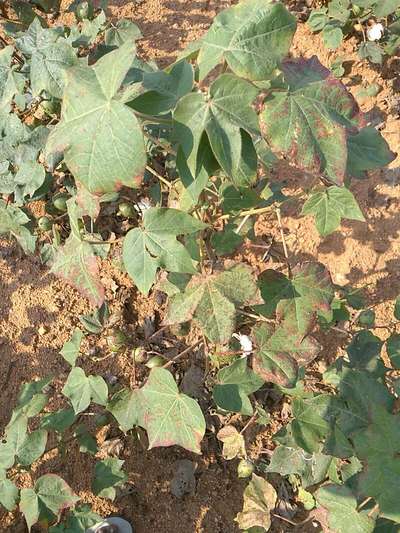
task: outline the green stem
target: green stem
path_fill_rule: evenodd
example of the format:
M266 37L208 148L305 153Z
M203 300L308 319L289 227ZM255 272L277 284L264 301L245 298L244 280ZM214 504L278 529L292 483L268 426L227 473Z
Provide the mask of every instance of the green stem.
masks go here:
M173 122L172 119L163 118L159 117L154 117L150 115L145 114L138 111L134 110L135 115L143 120L147 122L165 124L172 125Z

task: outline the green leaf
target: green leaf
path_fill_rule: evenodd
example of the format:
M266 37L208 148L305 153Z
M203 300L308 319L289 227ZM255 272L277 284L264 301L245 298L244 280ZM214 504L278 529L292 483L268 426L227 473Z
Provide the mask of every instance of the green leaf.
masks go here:
M323 191L312 194L303 205L302 215L314 215L315 221L318 232L324 237L335 231L339 226L342 218L346 218L354 220L364 221L365 219L356 200L351 192L344 187L331 186Z
M0 109L9 112L10 110L10 104L12 103L14 96L19 94L23 91L25 83L25 76L17 71L13 65L13 58L14 48L11 46L6 46L4 49L0 50Z
M235 519L241 529L244 530L259 526L268 531L271 525L271 518L270 514L274 509L277 499L277 494L273 486L260 476L253 474L250 482L247 486L243 494L243 511L238 514Z
M176 444L196 453L200 453L200 444L205 432L205 420L198 403L187 395L180 393L173 377L168 370L160 368L153 368L146 383L138 393L141 405L139 425L145 428L148 434L149 442L149 449L161 446L170 446Z
M94 513L88 505L82 505L70 510L68 514L65 526L61 525L54 526L49 529L49 533L85 533L87 529L93 526L102 521L102 518L96 513Z
M23 203L23 199L27 196L32 197L35 193L44 183L46 175L44 167L35 161L25 161L20 166L14 178L16 186L16 202Z
M361 59L367 59L376 64L382 64L383 57L384 53L383 50L379 44L375 42L370 42L362 42L358 50L358 54Z
M90 333L98 334L103 330L104 326L107 321L109 317L109 313L108 306L105 301L100 308L95 310L93 313L82 315L78 318L84 328Z
M79 425L75 430L74 434L75 434L80 446L79 447L79 452L84 453L88 453L94 455L98 453L97 441L90 433L84 425Z
M263 385L264 381L247 366L247 358L241 358L219 371L217 377L218 384L215 385L213 391L213 398L218 407L226 411L233 412L238 412L245 415L251 416L254 412L248 396L256 391Z
M52 273L74 285L89 301L94 306L99 307L104 303L104 288L99 278L99 269L96 256L91 245L77 238L72 233L63 246L57 250L51 270Z
M260 116L263 135L273 151L281 152L294 164L301 168L316 174L322 173L337 185L342 184L345 176L347 157L347 129L354 126L354 119L358 113L358 107L353 97L341 82L334 77L314 56L310 59L292 59L285 61L282 67L285 80L289 87L288 91L273 92L264 100L264 107Z
M322 34L325 45L330 49L334 50L338 48L342 42L344 37L342 29L339 26L336 21L331 21L326 24L322 31Z
M383 342L369 331L364 330L357 333L353 338L347 349L347 351L352 369L364 370L376 375L376 377L383 377L385 373L385 368L381 356L380 358Z
M347 533L349 530L349 524L351 524L352 531L356 533L371 533L374 531L375 519L368 517L368 511L357 512L357 501L350 489L345 486L340 486L329 484L318 489L315 495L317 501L320 507L316 511L314 515L316 519L320 521L324 531L329 531L333 533Z
M329 18L327 15L327 8L320 8L318 9L313 9L308 19L307 23L310 27L313 32L318 32L322 30L328 22Z
M399 0L378 0L375 5L374 8L374 15L379 18L383 18L393 13L400 7L400 3Z
M143 113L153 115L162 114L174 109L180 98L192 91L194 80L194 71L192 66L188 63L184 61L180 61L173 66L170 71L160 71L144 73L140 89L144 92L129 102L129 106Z
M191 256L185 246L176 239L176 235L185 235L194 233L208 227L204 223L183 212L176 209L162 208L149 208L143 213L143 228L135 228L128 232L123 245L123 260L128 273L142 293L147 294L154 282L157 268L161 267L171 272L196 273L195 265Z
M41 430L36 430L26 434L26 435L22 442L18 442L15 451L18 463L24 466L30 465L43 455L46 447L47 439L47 431L40 429Z
M395 302L394 311L394 315L395 319L400 321L400 296L396 298Z
M365 372L343 368L340 377L339 385L340 395L346 403L348 407L348 411L344 411L339 419L339 423L342 430L346 435L353 434L358 430L367 427L370 421L370 413L378 406L389 411L393 410L394 398L390 393L385 385L378 381ZM368 390L368 394L364 393Z
M53 474L48 474L39 478L35 483L34 488L25 488L21 489L21 495L20 508L25 517L29 531L34 523L40 521L52 521L56 519L62 510L72 507L79 499L64 480L58 476Z
M66 342L60 352L63 357L71 366L75 366L76 360L79 355L81 343L83 339L84 335L80 329L76 328L70 340Z
M135 426L139 424L140 408L141 410L140 399L138 393L127 389L122 389L113 396L107 405L107 409L116 419L122 431L126 433Z
M306 336L315 324L317 311L329 310L331 301L334 295L332 282L328 271L325 266L320 263L314 262L300 264L293 269L290 292L290 296L279 301L276 308L276 316L286 330L294 335Z
M42 27L38 18L35 18L24 37L17 39L16 43L25 55L31 56L30 71L30 75L32 91L35 96L40 95L43 91L57 98L61 98L63 93L65 76L65 70L77 64L77 59L74 50L66 40L62 38L60 33L56 28L48 29Z
M68 212L71 229L70 235L63 246L57 250L52 266L51 271L56 275L74 285L89 301L94 306L101 307L104 301L104 288L99 278L99 272L98 261L91 245L81 239L79 228L77 212L78 208L73 197L67 203Z
M142 37L142 34L138 26L131 21L126 19L120 19L112 26L105 32L105 44L108 46L115 46L119 47L123 45L126 41L134 41Z
M135 49L133 45L128 42L118 49L105 55L92 67L81 66L70 69L64 94L61 121L50 134L46 148L47 155L64 151L64 159L76 179L81 182L92 193L112 192L124 185L133 188L140 186L146 160L142 130L133 112L116 98L122 82L132 63Z
M0 198L0 234L10 234L17 239L18 242L26 253L34 253L36 245L36 238L29 230L26 226L30 221L29 217L20 209L12 204L8 205Z
M42 378L44 379L35 381L22 385L18 400L17 411L28 417L37 416L47 403L47 396L43 391L51 382L53 378Z
M327 420L330 414L331 402L331 397L327 395L318 395L316 397L304 400L300 399L294 399L293 404L293 413L294 419L291 424L292 433L296 443L309 453L320 451L322 439L327 435L330 426Z
M277 446L274 451L271 457L270 463L266 469L267 472L278 473L283 476L288 476L295 473L301 477L302 485L306 488L325 480L328 474L329 469L332 465L333 457L318 453L310 454L306 452L301 448L288 446Z
M396 491L400 481L400 461L399 457L400 447L400 417L389 413L382 405L375 405L372 409L371 422L367 428L358 432L353 438L357 455L365 464L365 468L358 476L358 486L363 494L374 498L379 504L380 516L400 523L400 514L396 496Z
M203 136L206 132L214 156L224 171L234 182L238 186L244 186L254 183L256 178L256 153L250 138L240 129L247 130L251 135L258 132L257 116L251 105L258 93L258 89L246 81L231 74L224 74L211 84L208 99L201 93L192 93L187 95L180 100L174 112L174 130L173 137L179 143L186 158L188 167L194 177L203 163L199 158L201 153L199 149Z
M87 47L95 43L98 36L104 29L106 25L106 17L103 10L92 20L86 19L82 21L80 35L78 31L76 37L72 43L74 47L82 46ZM71 34L70 38L73 36Z
M243 242L243 237L235 232L235 226L229 223L222 231L213 233L211 239L211 244L216 254L220 256L232 254Z
M288 53L296 27L296 20L281 3L274 4L270 1L258 0L248 0L223 11L215 18L211 27L201 42L201 48L198 56L199 74L202 80L223 58L230 68L236 75L253 80L267 80L279 66L281 61Z
M67 429L75 422L76 418L75 414L73 409L67 408L44 415L41 420L40 427L44 429L56 431L62 433Z
M5 477L0 470L0 503L6 510L10 512L14 510L17 504L19 497L19 491L13 482Z
M36 430L28 433L28 417L17 410L13 412L13 416L6 428L5 439L1 461L0 463L1 467L8 468L16 461L23 466L31 465L35 461L44 453L47 441L47 431L43 430Z
M115 487L121 485L127 481L128 477L122 469L123 461L116 458L112 458L110 457L96 463L94 477L92 485L93 492L98 496L114 500L116 495L116 491Z
M320 346L310 337L305 338L295 334L284 326L276 328L275 333L269 324L262 323L252 329L252 333L255 339L256 347L253 359L253 367L255 372L268 382L272 382L285 387L295 387L298 377L299 367L308 363L314 359L320 350Z
M400 369L400 334L393 333L387 340L386 345L387 353L390 359L392 366L396 369Z
M164 325L171 325L186 322L192 319L197 323L210 341L223 344L229 341L235 327L235 307L248 303L255 297L257 290L250 268L243 264L239 264L223 272L205 276L199 275L193 277L186 287L185 292L174 295L169 301L166 316L164 320Z
M366 171L384 167L393 161L396 156L390 149L388 144L381 134L374 127L370 126L362 129L356 134L348 136L347 141L348 152L347 173L356 177L362 177Z
M105 406L107 402L108 390L107 384L101 376L86 376L85 372L79 367L73 367L62 390L63 394L70 399L76 415L77 414L83 411L90 405L91 401L100 405Z
M258 279L258 284L264 304L258 305L253 307L254 311L269 318L274 317L278 303L284 299L292 298L292 286L290 280L282 273L276 270L268 269L261 273Z

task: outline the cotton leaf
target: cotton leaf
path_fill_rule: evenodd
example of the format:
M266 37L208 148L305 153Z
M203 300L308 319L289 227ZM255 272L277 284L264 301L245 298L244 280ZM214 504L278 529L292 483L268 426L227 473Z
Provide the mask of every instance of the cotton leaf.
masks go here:
M348 136L347 143L348 152L347 169L346 171L349 175L357 177L363 177L367 171L383 167L389 164L396 158L396 154L391 151L388 144L377 129L371 126L362 129L357 133Z
M77 180L81 182L91 193L111 192L125 186L136 188L140 185L146 160L142 130L133 112L117 99L117 93L133 61L135 49L133 44L127 42L119 48L103 56L93 67L77 66L68 71L66 87L64 94L61 120L50 134L46 148L47 155L63 151L65 161Z
M171 272L187 273L192 274L196 272L194 261L185 246L177 240L175 236L191 234L204 229L206 225L188 214L174 208L148 208L143 214L143 227L130 230L124 240L123 249L123 260L128 273L142 293L147 294L155 280L156 272L159 267Z
M57 249L53 262L51 270L53 273L75 286L90 302L93 306L100 307L104 301L104 288L101 283L99 273L98 260L91 245L83 240L79 231L78 216L78 207L73 197L67 203L71 232L64 245Z
M64 395L69 398L74 409L75 414L78 414L83 411L89 406L91 401L101 405L107 405L108 388L106 383L102 377L98 376L86 376L85 372L79 367L73 367L62 390Z
M66 342L60 352L63 357L71 366L75 366L76 359L79 355L80 348L83 337L83 332L79 329L75 329L75 330L70 340Z
M228 342L235 328L235 307L241 305L248 304L255 298L257 291L250 268L241 263L223 272L212 275L203 276L201 275L193 277L183 293L176 294L170 298L164 325L172 325L188 321L192 319L196 322L210 341L222 344Z
M0 472L0 503L6 510L10 512L14 510L17 504L19 497L19 490L12 481L7 478Z
M29 230L26 226L30 221L29 217L20 209L12 204L8 205L4 201L0 199L0 234L10 234L17 239L18 242L26 253L34 253L36 244L36 238Z
M280 326L274 331L269 324L263 323L254 327L252 333L254 337L256 348L254 352L253 363L253 368L256 373L267 382L271 382L286 387L294 387L298 377L299 367L304 366L312 361L316 356L320 350L320 346L313 338L309 337L302 338L300 334L295 334L284 326Z
M25 82L25 78L23 74L16 72L15 67L13 67L12 61L14 50L12 46L6 46L4 49L0 50L0 109L9 112L11 103L15 95L20 94L23 90Z
M293 276L288 289L288 295L280 300L276 308L276 314L279 321L285 328L288 333L292 332L293 335L305 336L310 332L315 322L316 316L316 311L328 310L334 295L332 281L329 273L325 266L320 263L315 262L307 262L296 266L293 270Z
M116 495L116 491L115 487L123 484L127 480L127 476L122 469L123 461L113 457L110 457L96 463L94 477L92 487L93 485L93 492L98 496L114 500Z
M379 505L380 515L396 522L400 523L400 514L396 496L396 489L400 482L400 417L390 413L380 405L373 405L370 416L372 420L366 428L359 431L353 438L357 455L365 464L364 471L358 475L358 485L364 495L374 497Z
M122 430L126 433L135 426L139 424L140 406L140 398L137 390L133 391L126 389L120 389L111 399L107 406L107 410L114 416Z
M74 51L72 47L61 35L60 31L55 28L43 28L38 18L35 18L26 32L23 36L16 39L17 47L26 55L31 57L30 71L30 75L32 90L34 95L39 95L43 90L57 98L61 98L64 88L65 70L77 64L77 59Z
M191 93L181 98L174 112L174 139L179 142L186 159L189 170L194 176L203 162L199 160L201 153L202 135L206 133L213 153L220 166L237 186L246 186L254 183L256 178L257 160L255 149L248 134L258 133L257 115L251 105L259 91L250 83L231 74L223 74L211 84L208 99L201 93Z
M283 4L262 0L248 0L225 10L216 17L207 33L200 43L200 50L198 56L200 79L204 78L222 59L226 60L230 68L236 75L253 80L265 80L269 78L275 69L279 67L280 61L287 55L296 27L295 17L288 12Z
M223 444L223 448L222 452L224 459L229 460L233 459L236 457L246 457L245 443L243 435L240 434L235 427L231 425L227 425L218 432L217 437Z
M317 229L321 236L326 236L335 231L339 226L342 218L344 218L361 221L365 220L358 204L352 193L344 187L331 186L323 191L312 194L303 205L302 214L306 216L310 214L314 216Z
M139 425L147 430L149 441L149 448L165 446L179 445L188 450L200 454L200 444L205 432L205 420L199 405L195 400L184 394L180 393L173 377L168 370L160 368L154 368L151 372L146 384L141 388L138 394L141 405L139 421Z
M320 521L324 532L331 533L348 533L349 524L351 524L352 532L359 533L370 533L374 532L375 520L369 517L367 511L357 512L357 501L350 489L345 486L339 486L330 484L321 487L315 494L316 499L320 507L314 513L315 518Z
M96 257L90 244L80 240L71 235L62 247L57 250L56 255L51 270L56 275L74 285L83 295L87 297L91 304L99 308L104 301L104 288L101 283L99 277L99 269Z
M260 476L253 474L250 482L245 489L243 496L244 501L243 506L243 511L238 514L235 519L241 530L247 530L254 527L261 527L268 531L271 525L271 519L270 515L275 506L277 498L276 492L272 485Z
M333 76L330 71L321 65L315 55L312 59L291 59L284 62L282 68L288 87L288 91L271 92L264 102L264 108L260 116L263 135L274 152L280 152L292 163L304 169L317 174L322 173L333 182L339 185L343 183L346 171L347 157L347 131L354 129L359 111L355 100L342 83Z
M63 510L73 506L79 499L64 480L58 476L53 474L48 474L37 479L33 488L25 488L21 489L21 495L20 508L25 517L30 532L32 525L40 521L45 521L50 522L55 520Z
M247 364L247 358L242 358L237 360L230 365L223 368L218 372L217 379L217 383L214 387L213 392L213 399L219 408L229 412L238 412L245 415L251 416L253 413L253 408L250 400L248 396L258 390L263 385L264 380L253 371Z

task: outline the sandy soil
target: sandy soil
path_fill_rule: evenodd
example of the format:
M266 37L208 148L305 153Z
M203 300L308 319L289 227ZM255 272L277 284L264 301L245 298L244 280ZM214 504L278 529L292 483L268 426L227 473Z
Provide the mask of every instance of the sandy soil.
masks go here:
M95 459L79 452L76 445L70 448L67 459L52 453L32 469L38 473L51 472L60 473L84 501L91 503L100 514L117 513L134 522L137 533L157 531L161 533L238 533L234 518L241 507L245 482L236 478L235 464L223 462L211 432L204 442L203 456L198 457L176 448L145 451L144 445L131 437L127 439L120 454L135 490L129 495L122 494L114 503L93 496L89 490ZM78 323L78 315L88 311L86 302L71 288L49 274L35 258L23 256L13 243L0 240L0 428L4 427L15 403L20 383L50 374L55 376L56 402L63 402L56 385L67 376L68 366L57 353ZM299 217L299 206L292 204L284 210L283 224L291 262L311 259L323 262L331 272L334 280L338 285L367 286L377 314L377 324L387 324L391 319L394 299L399 292L400 244L400 171L398 157L388 170L376 173L370 180L356 181L352 185L366 218L366 223L346 221L336 233L322 240L318 235L311 219ZM198 0L145 0L141 2L110 0L112 16L130 18L140 26L145 37L140 43L141 52L163 66L174 59L176 51L205 32L216 12L234 2ZM355 93L372 82L379 82L383 88L376 97L361 99L362 110L378 109L382 114L382 132L393 151L400 152L398 94L399 58L394 58L385 65L382 72L358 61L354 39L347 40L334 55L325 49L319 36L311 35L306 26L301 25L295 38L294 55L316 55L328 66L337 57L346 57L346 75L344 80ZM101 273L109 297L114 299L113 311L122 310L126 328L139 338L144 319L153 313L158 304L153 300L147 302L137 294L128 279L108 262ZM197 486L194 494L178 499L171 495L170 486L175 460L190 457L198 466L196 472ZM123 385L132 385L132 365L128 357L119 355L101 362L93 362L87 355L83 364L86 371L116 376ZM331 334L323 336L324 349L319 359L323 368L345 344L346 338ZM249 448L254 456L271 448L271 428L264 433L248 432ZM256 234L281 241L276 220L261 216L256 225ZM0 511L0 531L26 531L25 525L20 517ZM259 270L271 265L261 262L261 255L244 246L238 255ZM287 169L278 176L287 180L291 190L295 190L299 174ZM294 531L293 527L275 519L273 531ZM64 13L70 1L63 0L62 23L72 22L72 14ZM29 484L29 474L21 474L16 478L22 484ZM99 444L110 436L98 431ZM379 335L385 334L385 329L377 329ZM317 531L310 525L308 531Z

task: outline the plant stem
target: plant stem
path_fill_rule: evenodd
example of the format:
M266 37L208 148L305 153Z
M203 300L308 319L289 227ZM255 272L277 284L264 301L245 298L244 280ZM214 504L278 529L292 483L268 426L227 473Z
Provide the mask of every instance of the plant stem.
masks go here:
M145 114L138 111L134 110L135 115L140 118L148 122L153 123L167 124L170 125L173 123L172 119L168 119L159 117L154 117L150 115Z
M248 428L249 427L253 424L257 417L257 413L253 414L251 418L250 418L246 424L240 432L240 434L244 434L244 433Z
M304 520L300 522L295 522L288 519L280 515L275 513L271 513L271 515L277 518L294 526L294 527L298 527L305 524L311 520L311 517L309 517Z
M276 208L276 212L279 228L282 241L283 248L286 261L288 270L288 275L290 279L291 277L291 269L289 261L288 252L284 233L282 225L280 210L280 208Z
M105 241L97 240L85 240L83 241L89 243L87 244L95 245L114 244L122 241L123 239L122 237L114 240L103 240Z
M249 219L250 215L246 215L243 219L238 226L235 231L236 234L240 234L239 233L247 221Z
M251 210L246 210L234 215L230 214L224 214L217 218L223 221L232 217L245 217L255 215L260 215L267 212L271 211L273 209L272 206L266 206L268 207L249 209Z
M191 351L198 346L204 342L200 340L194 344L190 346L178 354L173 358L165 364L164 364L162 368L167 368L171 366L173 364L179 359Z
M175 156L177 155L177 152L170 147L161 142L161 141L147 132L143 132L146 137L156 144L162 148L168 153Z
M145 166L146 170L147 170L156 177L164 184L169 188L172 188L172 184L157 172L151 167L148 165Z
M254 319L258 321L267 321L265 322L271 321L265 317L261 316L263 315L258 315L246 312L239 309L236 312L244 316ZM275 321L271 319L272 323L273 322Z
M357 510L359 512L372 498L373 497L368 497L364 499L359 506Z

